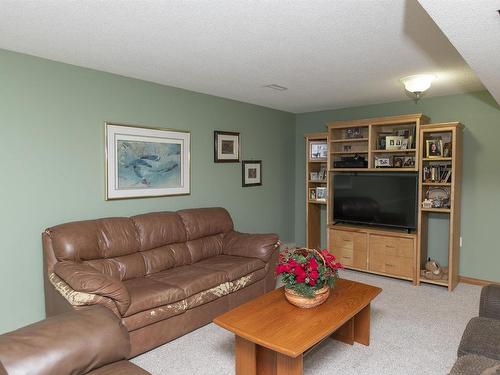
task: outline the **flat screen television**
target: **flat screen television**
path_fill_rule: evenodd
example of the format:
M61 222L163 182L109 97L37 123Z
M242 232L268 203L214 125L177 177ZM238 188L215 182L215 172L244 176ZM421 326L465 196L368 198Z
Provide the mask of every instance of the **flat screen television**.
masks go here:
M401 228L410 230L416 228L417 216L418 178L417 173L388 172L384 173L333 173L333 216L334 222L385 226Z

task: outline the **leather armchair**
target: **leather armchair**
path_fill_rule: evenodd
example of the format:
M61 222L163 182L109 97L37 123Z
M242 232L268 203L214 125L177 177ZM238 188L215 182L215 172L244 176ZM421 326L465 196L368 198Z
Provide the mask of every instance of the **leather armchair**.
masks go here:
M95 306L55 316L0 336L0 375L19 375L23 374L38 375L78 375L82 374L103 375L113 374L132 375L148 375L148 372L125 360L130 353L130 344L128 332L122 324L119 318L108 309L102 306Z

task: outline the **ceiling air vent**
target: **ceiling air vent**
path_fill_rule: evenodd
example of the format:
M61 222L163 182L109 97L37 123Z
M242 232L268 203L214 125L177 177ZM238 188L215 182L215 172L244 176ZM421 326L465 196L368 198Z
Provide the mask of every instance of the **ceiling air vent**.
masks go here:
M264 87L279 91L284 91L288 89L287 87L281 86L277 84L268 84L270 85L265 85Z

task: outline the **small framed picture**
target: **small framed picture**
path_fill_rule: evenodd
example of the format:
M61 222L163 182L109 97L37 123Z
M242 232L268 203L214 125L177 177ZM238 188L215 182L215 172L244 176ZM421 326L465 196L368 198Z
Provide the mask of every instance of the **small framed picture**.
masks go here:
M438 139L433 139L431 140L426 140L426 157L429 158L438 158L443 156L443 145L442 140Z
M214 162L219 163L225 163L240 162L240 133L234 132L218 131L214 131Z
M351 139L354 138L362 138L362 134L361 129L362 128L356 127L352 128L349 128L345 130L345 138Z
M318 172L310 172L310 180L315 181L319 180L319 176Z
M401 150L407 150L409 147L409 140L408 138L404 138L401 143Z
M377 149L380 150L385 150L386 148L386 137L392 135L392 133L387 133L387 132L385 133L378 133L377 138Z
M391 167L391 162L389 157L383 156L375 156L375 167L378 168L384 168Z
M316 200L318 200L325 201L327 197L327 188L325 187L316 187Z
M402 146L402 143L404 138L401 136L387 136L386 139L386 150L400 150Z
M343 152L351 152L352 150L352 146L350 145L343 145Z
M443 157L451 157L452 155L452 143L450 142L445 142L443 146Z
M414 168L415 166L415 157L413 156L405 156L404 159L403 167L406 168Z
M314 188L309 188L309 200L316 200L316 189Z
M404 156L394 156L393 159L393 167L396 168L402 168L404 164Z
M242 162L242 187L261 186L262 184L262 160L247 160Z
M326 159L327 157L327 143L325 142L311 142L310 145L310 153L309 155L310 159Z

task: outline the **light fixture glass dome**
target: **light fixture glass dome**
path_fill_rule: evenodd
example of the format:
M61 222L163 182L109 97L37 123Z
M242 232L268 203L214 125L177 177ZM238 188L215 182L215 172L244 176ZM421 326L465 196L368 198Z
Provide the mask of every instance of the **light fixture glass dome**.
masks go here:
M425 74L419 74L417 75L413 75L402 78L400 80L403 84L406 90L417 95L419 95L429 89L433 80L435 79L435 75Z

